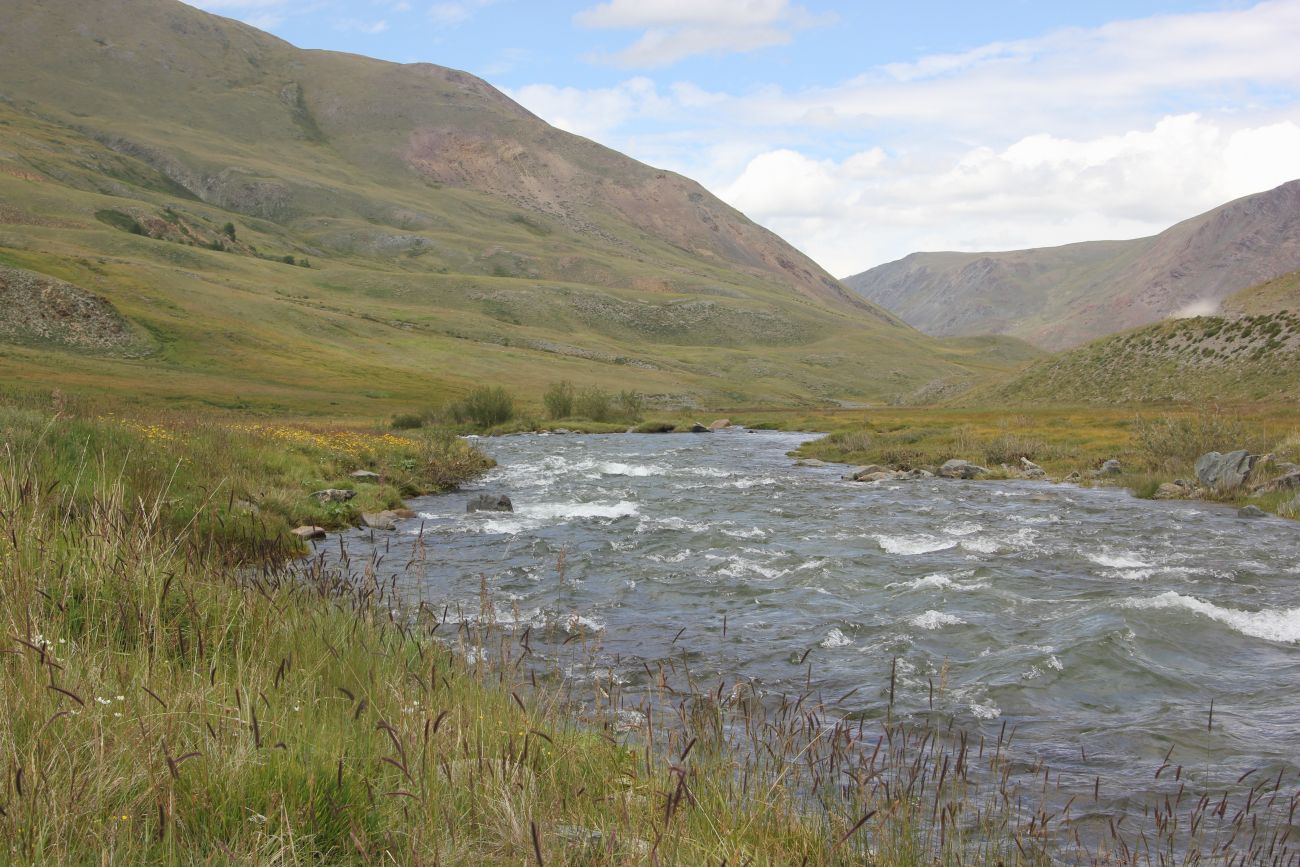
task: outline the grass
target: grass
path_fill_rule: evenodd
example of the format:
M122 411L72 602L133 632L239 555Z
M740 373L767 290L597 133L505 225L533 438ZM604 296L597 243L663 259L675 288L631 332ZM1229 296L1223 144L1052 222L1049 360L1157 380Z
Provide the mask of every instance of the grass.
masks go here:
M265 557L268 546L293 545L286 532L299 525L339 528L357 524L362 513L400 507L404 497L448 490L482 472L492 463L461 440L441 431L420 431L408 436L348 427L257 421L179 412L146 420L97 414L52 416L38 409L0 405L0 428L11 447L25 446L24 470L57 489L79 508L88 508L96 493L112 483L131 502L159 499L159 519L171 529L228 554ZM310 495L327 488L354 491L351 500L324 503ZM378 481L356 481L349 475L359 469L378 473Z
M1248 851L1286 859L1296 853L1284 816L1297 805L1281 776L1199 795L1193 781L1137 828L1107 830L1093 809L1060 804L1041 766L1019 767L1009 760L1011 732L993 742L974 741L941 722L861 718L810 689L800 696L762 697L746 683L699 682L684 659L663 659L639 696L610 681L566 678L565 668L593 661L599 638L559 625L513 632L486 590L474 614L403 603L395 589L371 580L371 564L324 556L238 568L222 553L237 537L193 532L217 519L179 524L170 514L177 502L220 511L216 499L180 486L213 483L223 466L276 473L276 455L323 455L353 448L353 434L311 433L288 427L230 434L268 443L235 461L204 450L229 441L194 429L172 443L215 466L172 474L147 457L170 427L63 417L10 408L0 455L0 808L0 861L17 863L552 864L811 864L1049 863L1053 845L1092 863L1162 863L1150 851L1197 849L1213 864Z
M774 426L816 428L819 421L829 436L803 445L798 456L852 464L879 464L895 468L935 467L953 458L973 461L997 472L1004 463L1014 470L1022 456L1040 465L1052 476L1062 478L1078 472L1084 481L1106 460L1117 459L1124 471L1112 481L1132 489L1139 496L1153 496L1160 483L1181 479L1195 481L1194 462L1201 454L1214 450L1223 452L1244 448L1256 454L1274 456L1256 468L1254 482L1280 474L1279 464L1300 459L1300 409L1290 404L1228 406L1109 407L1020 407L1003 410L972 408L888 409L816 415L795 413L786 418L773 414L755 416ZM1263 509L1295 518L1290 504L1295 492L1252 495L1246 490L1207 495L1224 502L1259 505Z

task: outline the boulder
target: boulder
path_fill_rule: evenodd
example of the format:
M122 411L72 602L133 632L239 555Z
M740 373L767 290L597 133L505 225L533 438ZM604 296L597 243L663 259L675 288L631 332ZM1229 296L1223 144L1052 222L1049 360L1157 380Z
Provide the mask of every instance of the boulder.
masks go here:
M325 529L317 526L311 526L305 525L296 528L289 533L305 541L320 540L326 538L327 534Z
M1154 495L1154 499L1161 500L1182 499L1188 496L1190 490L1176 482L1173 483L1164 483L1160 485Z
M1094 477L1114 476L1122 474L1122 465L1117 459L1108 459L1094 472Z
M1238 510L1238 518L1262 518L1267 516L1267 513L1255 505L1248 505Z
M376 483L380 481L380 474L367 470L357 470L349 474L351 478L359 482Z
M339 489L327 489L315 492L310 495L322 504L336 502L346 502L352 499L356 496L356 492L351 490Z
M1043 478L1046 474L1042 467L1031 461L1023 456L1020 461L1020 470L1027 478Z
M842 478L847 480L858 481L865 481L867 476L890 472L888 468L878 465L873 464L854 468Z
M712 432L710 428L698 422L694 422L689 429L691 433L708 433Z
M900 475L892 471L883 471L855 476L853 481L869 483L890 480L898 480Z
M808 467L825 467L830 465L827 462L819 459L801 459L795 462L795 466Z
M933 478L935 474L923 468L915 468L901 475L900 478L912 480L920 480Z
M1072 483L1078 482L1082 480L1081 474L1077 471L1073 471L1061 481Z
M1198 479L1207 488L1220 491L1229 491L1238 488L1244 484L1259 458L1242 449L1223 454L1216 452L1208 452L1196 460L1195 469Z
M466 513L481 511L496 512L514 512L513 505L509 496L502 494L485 494L474 495L467 503Z
M725 429L731 427L733 423L728 419L718 419L709 424L708 426L711 431L716 431Z
M361 521L364 526L371 529L384 530L395 530L397 526L398 516L394 511L387 510L376 513L362 513L361 517Z
M938 470L937 475L944 478L959 479L973 479L980 475L987 474L987 469L964 460L952 459L943 464Z
M1289 472L1254 487L1253 491L1264 493L1300 489L1300 470Z

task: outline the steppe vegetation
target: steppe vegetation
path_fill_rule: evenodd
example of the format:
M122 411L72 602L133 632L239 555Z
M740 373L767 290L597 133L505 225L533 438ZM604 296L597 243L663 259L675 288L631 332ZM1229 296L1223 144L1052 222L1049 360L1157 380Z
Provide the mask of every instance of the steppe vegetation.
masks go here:
M812 685L804 695L761 698L748 684L699 681L684 660L664 659L644 694L625 693L616 682L566 678L565 668L593 658L599 635L522 633L502 628L486 586L476 613L410 605L359 561L344 570L319 554L292 562L267 558L278 521L332 517L275 506L241 516L230 504L251 478L294 502L354 466L380 468L403 479L375 487L375 499L455 483L486 465L459 441L277 424L122 420L16 406L10 400L0 430L0 614L4 631L0 747L6 780L0 797L1 861L23 863L792 864L1050 863L1052 846L1083 862L1161 864L1193 851L1200 862L1285 863L1296 854L1286 835L1297 802L1288 779L1253 780L1200 795L1189 769L1169 802L1126 828L1108 827L1083 805L1060 804L1045 767L1017 767L1007 757L1014 731L985 742L933 721L848 718ZM545 642L561 652L545 659L532 648Z

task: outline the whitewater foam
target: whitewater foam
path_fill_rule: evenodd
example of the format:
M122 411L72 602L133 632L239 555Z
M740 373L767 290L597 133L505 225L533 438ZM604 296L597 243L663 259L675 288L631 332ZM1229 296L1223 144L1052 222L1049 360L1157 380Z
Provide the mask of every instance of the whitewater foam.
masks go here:
M910 624L918 628L930 630L940 629L944 626L963 624L967 622L957 616L931 609L911 619Z
M966 592L990 587L989 582L979 581L965 583L954 579L971 578L975 574L973 570L954 573L937 573L916 578L902 582L893 582L886 585L886 589L922 590L927 589L949 589L961 592Z
M821 647L829 649L850 646L853 642L839 628L832 628L820 643Z
M1196 613L1226 625L1243 635L1284 643L1300 643L1300 607L1288 609L1268 609L1252 612L1224 607L1173 591L1168 591L1154 597L1129 599L1124 602L1125 607L1137 609L1182 609Z
M910 556L949 549L957 546L957 541L950 539L941 539L931 536L922 535L912 536L896 536L876 535L875 539L879 545L886 553L906 556Z

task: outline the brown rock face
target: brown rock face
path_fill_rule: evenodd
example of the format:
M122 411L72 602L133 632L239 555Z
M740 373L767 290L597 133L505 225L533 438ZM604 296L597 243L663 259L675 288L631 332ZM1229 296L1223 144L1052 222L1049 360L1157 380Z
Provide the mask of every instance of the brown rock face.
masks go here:
M1058 247L993 253L918 253L845 279L860 295L894 312L920 330L937 335L1005 334L1020 337L1047 349L1068 348L1096 338L1180 314L1212 313L1233 293L1300 268L1300 181L1293 181L1269 191L1239 199L1177 225L1156 236L1128 241L1089 242Z

